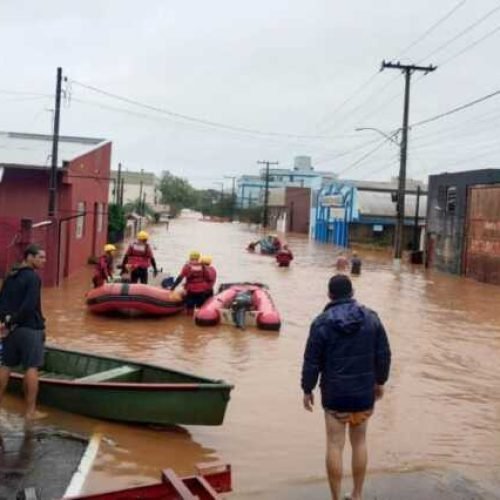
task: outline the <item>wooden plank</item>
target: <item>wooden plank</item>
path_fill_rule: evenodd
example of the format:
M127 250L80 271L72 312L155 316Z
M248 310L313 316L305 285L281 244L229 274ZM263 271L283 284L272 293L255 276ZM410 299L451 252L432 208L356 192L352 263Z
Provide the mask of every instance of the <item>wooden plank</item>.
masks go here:
M172 485L182 500L198 500L198 497L194 496L183 482L172 469L166 469L162 471L162 482L168 484Z
M126 365L122 365L105 371L99 372L75 379L73 379L77 382L90 382L94 383L108 381L120 377L140 372L140 368L130 366Z

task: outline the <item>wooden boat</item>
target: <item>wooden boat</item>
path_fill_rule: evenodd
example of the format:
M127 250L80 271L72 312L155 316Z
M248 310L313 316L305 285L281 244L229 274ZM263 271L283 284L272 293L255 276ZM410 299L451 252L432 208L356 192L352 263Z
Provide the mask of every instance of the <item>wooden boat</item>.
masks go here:
M278 331L281 326L280 316L266 286L260 283L228 283L220 286L217 294L204 303L194 314L195 323L200 326L213 326L219 323L235 325L240 328L244 328L246 324L264 330Z
M117 313L132 315L167 316L175 314L183 310L184 306L183 298L181 294L177 292L149 285L141 284L115 283L111 283L103 285L88 292L86 296L86 302L90 311L98 314Z
M45 353L45 365L40 369L39 402L63 410L93 417L118 421L151 424L221 425L233 386L219 380L213 380L149 364L57 348L48 346ZM18 393L22 393L22 371L12 371L8 389Z
M129 488L124 490L112 491L75 497L70 497L66 500L180 500L217 500L221 498L218 493L224 493L232 491L231 478L231 469L230 465L209 464L197 466L197 475L180 478L170 469L163 470L161 476L161 482L149 485Z

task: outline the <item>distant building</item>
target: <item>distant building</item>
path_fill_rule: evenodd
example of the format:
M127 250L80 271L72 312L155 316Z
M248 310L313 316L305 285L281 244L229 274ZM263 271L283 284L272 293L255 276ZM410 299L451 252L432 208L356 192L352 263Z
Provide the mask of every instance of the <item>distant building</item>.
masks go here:
M434 175L429 176L429 201L427 215L426 248L426 266L456 274L460 274L489 283L500 284L500 169L484 169Z
M397 178L390 182L379 182L352 180L339 180L323 188L314 196L311 235L316 240L335 244L341 246L347 246L351 243L373 243L381 245L393 245L394 231L397 220ZM427 199L425 187L418 182L408 179L405 200L405 213L403 243L403 248L411 248L416 244L419 248L425 224L425 219Z
M152 206L160 204L159 180L154 173L150 172L121 170L121 175L123 182L123 203L125 204L138 201L140 196L144 197L146 203ZM109 201L114 203L117 199L117 182L118 170L112 170L110 175L111 179L109 190Z
M269 199L269 227L282 232L294 232L298 233L309 234L311 198L311 188L293 187L288 186L281 188L274 188L270 190Z
M306 156L297 156L294 160L294 166L292 169L280 168L269 168L269 189L275 188L294 187L309 188L319 190L322 186L331 182L337 178L336 174L329 172L317 171L313 168L310 157ZM237 183L237 190L236 203L238 208L247 208L251 206L263 205L266 180L266 169L262 168L259 175L244 175L238 178Z
M32 242L41 244L47 250L47 264L42 276L45 285L53 285L86 265L88 258L100 254L107 238L107 210L111 152L111 143L103 139L61 136L58 149L56 213L54 217L48 217L49 185L52 143L52 135L0 132L0 280L15 262L19 260L25 247Z

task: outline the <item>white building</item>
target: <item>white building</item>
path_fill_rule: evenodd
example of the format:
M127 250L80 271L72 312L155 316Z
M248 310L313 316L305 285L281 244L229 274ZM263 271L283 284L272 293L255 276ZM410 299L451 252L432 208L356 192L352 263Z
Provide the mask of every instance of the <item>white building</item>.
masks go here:
M142 194L146 203L153 207L159 204L161 200L159 189L159 180L153 172L122 171L121 174L123 181L123 204L137 201ZM117 182L118 170L112 170L110 175L111 179L110 184L109 199L111 203L117 201Z

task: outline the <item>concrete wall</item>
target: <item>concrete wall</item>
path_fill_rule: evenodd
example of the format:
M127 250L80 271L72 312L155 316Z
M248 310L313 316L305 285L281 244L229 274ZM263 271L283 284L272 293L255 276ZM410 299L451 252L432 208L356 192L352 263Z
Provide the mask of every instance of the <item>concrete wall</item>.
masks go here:
M429 176L426 239L426 265L447 272L458 274L462 274L464 270L464 260L467 205L467 192L469 187L476 185L500 183L500 169L485 169L472 171L435 175ZM447 205L447 192L449 188L456 188L456 199L454 211L450 211Z

